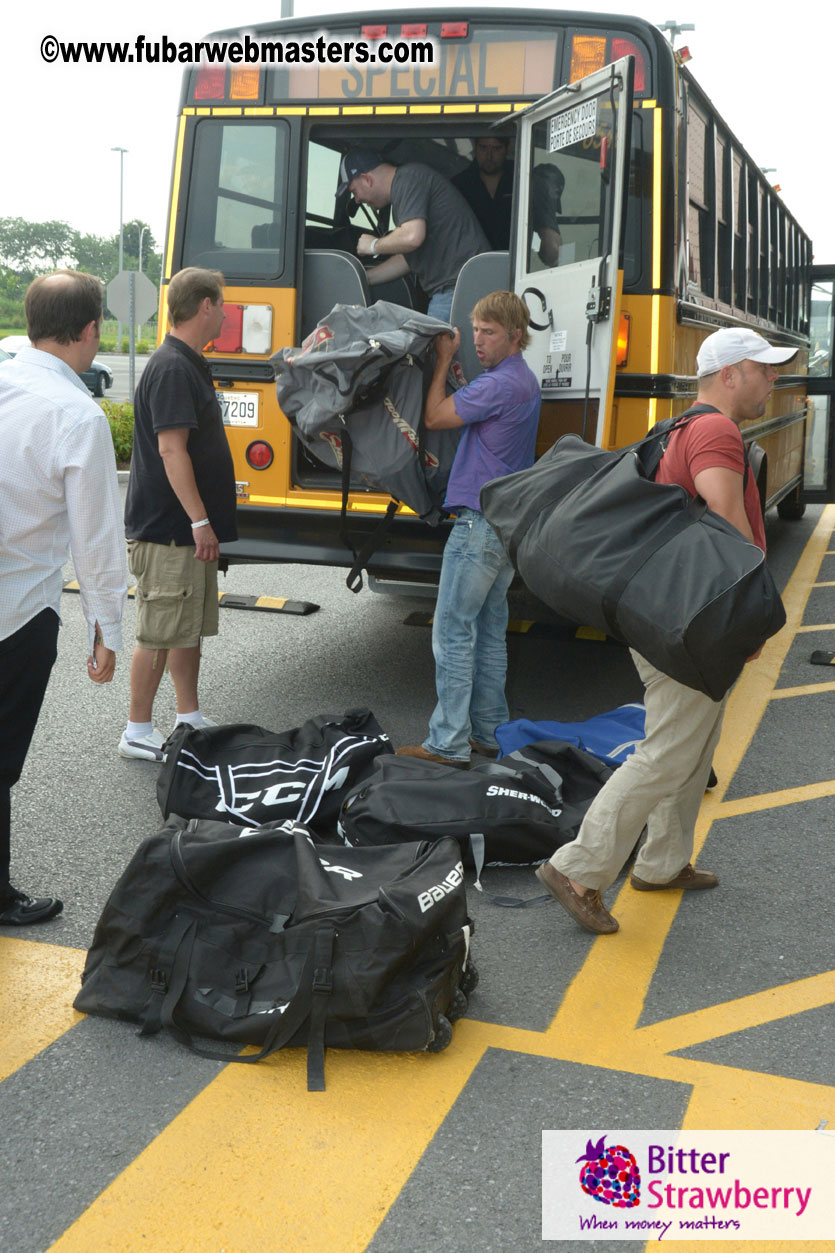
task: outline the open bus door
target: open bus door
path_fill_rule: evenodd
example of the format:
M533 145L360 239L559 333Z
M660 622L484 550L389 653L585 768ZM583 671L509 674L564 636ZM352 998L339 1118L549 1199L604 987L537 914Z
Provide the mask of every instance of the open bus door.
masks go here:
M543 98L514 117L519 126L516 168L516 220L512 254L512 282L530 311L532 341L524 356L541 382L543 400L539 452L559 435L571 430L600 445L615 443L611 419L622 283L622 244L628 176L633 60L627 56Z
M835 265L813 267L808 382L810 420L807 425L807 435L805 452L803 500L819 502L835 501L835 373L833 369L833 348L835 344Z

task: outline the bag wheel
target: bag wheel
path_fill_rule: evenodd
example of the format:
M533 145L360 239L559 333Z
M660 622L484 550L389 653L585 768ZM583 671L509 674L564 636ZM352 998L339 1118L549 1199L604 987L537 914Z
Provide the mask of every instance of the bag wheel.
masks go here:
M479 982L479 973L474 963L470 959L465 966L459 981L459 988L467 995L475 989Z
M462 989L459 987L455 989L451 1003L448 1012L448 1020L453 1023L466 1014L468 1007L468 1000Z
M452 1025L448 1018L439 1013L437 1018L434 1037L427 1046L427 1052L436 1053L442 1051L448 1047L452 1039Z

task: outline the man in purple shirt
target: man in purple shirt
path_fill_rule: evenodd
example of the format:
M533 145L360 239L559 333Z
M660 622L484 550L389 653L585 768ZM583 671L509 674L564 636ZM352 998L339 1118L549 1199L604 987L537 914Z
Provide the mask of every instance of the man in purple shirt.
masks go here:
M472 751L496 757L495 728L509 717L504 691L506 670L507 593L514 572L498 538L480 510L479 493L485 482L530 466L533 461L540 406L539 382L520 354L529 342L529 314L523 302L512 292L497 291L481 299L471 313L475 350L485 371L471 383L447 398L445 387L448 369L460 343L459 330L435 338L435 369L426 400L424 418L428 429L463 428L447 488L445 505L456 517L445 547L433 627L433 650L436 666L437 705L430 719L428 738L420 745L401 748L398 753L467 769Z

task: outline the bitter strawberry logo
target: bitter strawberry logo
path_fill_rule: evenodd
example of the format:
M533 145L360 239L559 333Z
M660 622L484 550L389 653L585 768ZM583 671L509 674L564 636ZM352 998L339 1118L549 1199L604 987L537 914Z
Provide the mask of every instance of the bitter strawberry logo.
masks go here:
M585 1153L576 1160L583 1163L579 1177L582 1190L595 1200L617 1208L633 1208L640 1204L640 1173L635 1157L625 1146L617 1145L605 1147L605 1135L595 1144L588 1139Z

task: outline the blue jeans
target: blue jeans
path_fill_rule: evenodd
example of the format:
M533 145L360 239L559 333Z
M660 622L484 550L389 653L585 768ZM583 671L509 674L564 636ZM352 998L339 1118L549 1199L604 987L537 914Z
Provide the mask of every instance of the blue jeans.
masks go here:
M515 573L496 534L482 514L470 508L461 508L445 546L433 627L433 644L438 702L429 722L429 735L422 746L428 751L454 760L470 760L470 738L484 745L496 746L495 728L509 718L504 689L507 665L506 632L508 617L507 592Z
M440 291L431 296L428 304L427 315L433 317L445 322L450 322L452 300L453 296L453 289L449 289L444 291Z

